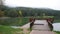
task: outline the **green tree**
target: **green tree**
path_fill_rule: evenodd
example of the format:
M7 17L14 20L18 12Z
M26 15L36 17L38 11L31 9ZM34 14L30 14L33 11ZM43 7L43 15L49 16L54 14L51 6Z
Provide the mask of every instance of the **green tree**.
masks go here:
M4 16L4 12L0 10L0 17L3 17Z

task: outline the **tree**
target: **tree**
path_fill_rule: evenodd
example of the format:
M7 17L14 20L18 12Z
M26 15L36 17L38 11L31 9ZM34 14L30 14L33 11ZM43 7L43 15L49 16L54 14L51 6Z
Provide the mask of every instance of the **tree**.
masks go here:
M0 10L0 17L3 17L4 16L4 12Z
M22 16L22 11L19 11L19 14L21 18Z

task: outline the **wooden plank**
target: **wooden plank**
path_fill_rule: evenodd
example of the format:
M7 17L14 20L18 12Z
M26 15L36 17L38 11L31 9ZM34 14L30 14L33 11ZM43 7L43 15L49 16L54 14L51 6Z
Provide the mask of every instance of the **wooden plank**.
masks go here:
M44 31L32 30L33 31L29 34L57 34L55 32L51 31Z
M50 30L50 29L46 20L36 20L34 23L33 27L31 28L34 30L43 30L46 31L44 30L48 31Z

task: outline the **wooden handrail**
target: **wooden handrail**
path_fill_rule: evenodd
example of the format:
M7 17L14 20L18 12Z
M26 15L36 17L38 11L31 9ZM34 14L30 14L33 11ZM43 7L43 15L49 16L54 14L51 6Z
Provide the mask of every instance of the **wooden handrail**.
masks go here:
M48 22L48 24L50 28L51 32L53 30L53 26L51 22Z

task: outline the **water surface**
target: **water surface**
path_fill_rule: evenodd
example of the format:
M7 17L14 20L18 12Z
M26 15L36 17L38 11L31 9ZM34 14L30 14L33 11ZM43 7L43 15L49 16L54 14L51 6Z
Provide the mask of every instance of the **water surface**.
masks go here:
M53 23L53 30L56 31L60 31L60 23Z

